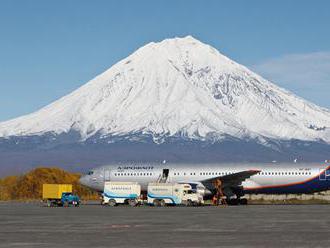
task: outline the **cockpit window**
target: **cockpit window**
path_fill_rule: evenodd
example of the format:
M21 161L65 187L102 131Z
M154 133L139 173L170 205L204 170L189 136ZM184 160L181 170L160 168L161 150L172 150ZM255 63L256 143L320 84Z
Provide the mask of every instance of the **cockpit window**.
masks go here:
M90 171L86 174L90 175L93 175L94 171Z

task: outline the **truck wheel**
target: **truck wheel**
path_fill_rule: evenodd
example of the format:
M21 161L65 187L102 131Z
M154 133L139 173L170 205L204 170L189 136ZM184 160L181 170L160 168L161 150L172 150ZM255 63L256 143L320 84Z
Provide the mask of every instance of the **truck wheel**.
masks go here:
M194 203L190 200L187 200L185 205L188 207L192 206L193 204Z
M160 202L160 206L163 207L167 206L166 205L165 201L162 199Z
M108 205L112 207L116 206L117 203L116 202L114 199L110 199L108 203Z
M246 198L242 198L239 200L239 204L242 205L247 205L248 204L248 200Z
M153 202L153 204L155 207L159 207L160 205L160 201L157 199L156 198Z
M130 199L128 202L128 203L131 207L135 207L137 205L137 201L134 199Z

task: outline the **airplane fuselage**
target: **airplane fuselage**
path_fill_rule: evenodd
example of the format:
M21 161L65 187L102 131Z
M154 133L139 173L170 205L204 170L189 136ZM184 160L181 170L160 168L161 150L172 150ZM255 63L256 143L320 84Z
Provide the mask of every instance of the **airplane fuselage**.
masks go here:
M245 193L254 194L287 194L310 193L323 191L330 189L330 169L329 164L303 164L293 163L291 164L257 164L253 165L235 164L208 165L184 164L176 165L172 164L152 165L136 165L132 164L122 165L113 165L103 166L92 170L85 176L81 177L81 183L89 187L99 191L103 190L104 181L118 181L137 182L141 184L142 190L146 190L148 183L158 181L166 169L167 171L167 182L189 183L202 186L202 181L218 177L222 177L249 170L255 170L260 172L243 181L240 185ZM206 192L211 193L212 189L208 188Z

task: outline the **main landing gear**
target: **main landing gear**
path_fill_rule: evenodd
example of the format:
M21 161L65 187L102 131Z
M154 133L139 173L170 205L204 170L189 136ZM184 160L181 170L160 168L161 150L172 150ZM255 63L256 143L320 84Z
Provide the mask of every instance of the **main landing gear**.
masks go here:
M226 199L227 204L230 205L247 205L248 203L248 202L246 198L230 198Z
M246 205L249 203L248 202L246 198L240 198L245 195L244 194L242 189L241 187L233 188L229 189L227 193L229 194L224 193L221 180L217 179L214 181L215 193L212 200L213 204L213 205L217 206L221 204L222 205ZM236 196L235 198L231 198L231 196Z

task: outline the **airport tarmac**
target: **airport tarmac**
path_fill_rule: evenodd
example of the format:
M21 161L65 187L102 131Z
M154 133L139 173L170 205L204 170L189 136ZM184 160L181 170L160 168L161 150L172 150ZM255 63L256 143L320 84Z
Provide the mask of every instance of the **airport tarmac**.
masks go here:
M138 207L134 208L126 207L105 207L98 205L84 205L78 208L52 208L42 207L34 203L4 203L0 204L0 247L122 247L273 247L328 247L330 243L329 229L330 225L330 205L259 205L216 207L168 207L164 208L146 207Z

